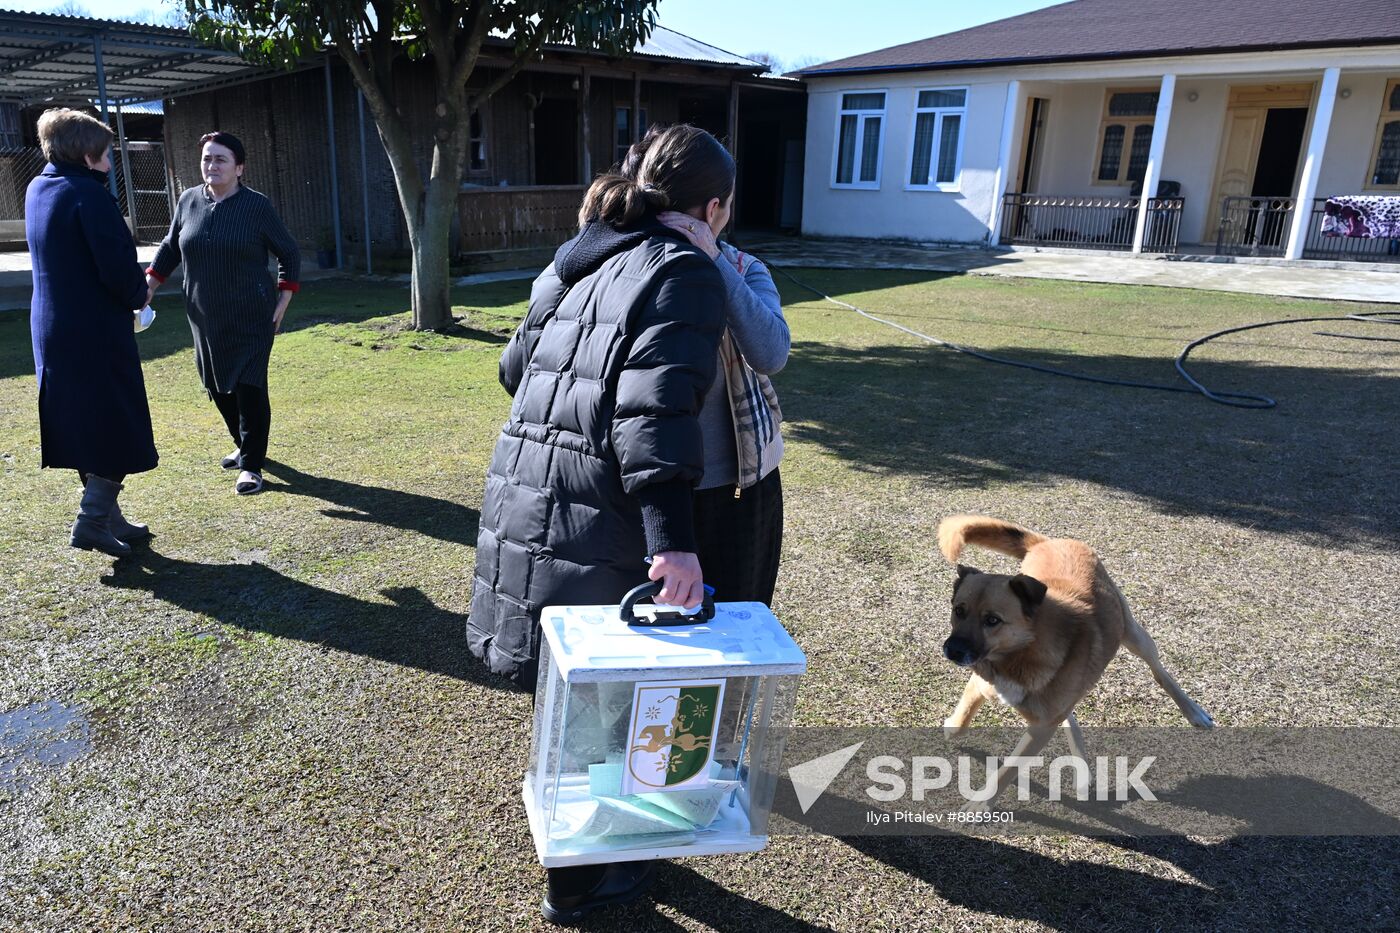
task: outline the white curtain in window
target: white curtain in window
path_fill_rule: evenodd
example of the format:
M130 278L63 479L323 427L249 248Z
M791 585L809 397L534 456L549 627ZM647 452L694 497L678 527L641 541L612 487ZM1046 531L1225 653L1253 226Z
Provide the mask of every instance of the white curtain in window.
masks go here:
M864 121L861 162L860 181L865 182L872 182L877 181L879 152L881 117L866 117Z
M852 182L854 166L857 129L857 116L844 114L841 118L837 175L837 183L848 184Z
M941 184L950 184L956 181L960 136L961 114L944 114L939 143L939 155L937 175L937 182Z
M921 113L916 116L915 134L910 179L910 185L927 185L929 181L934 137L936 126L937 115L933 113Z

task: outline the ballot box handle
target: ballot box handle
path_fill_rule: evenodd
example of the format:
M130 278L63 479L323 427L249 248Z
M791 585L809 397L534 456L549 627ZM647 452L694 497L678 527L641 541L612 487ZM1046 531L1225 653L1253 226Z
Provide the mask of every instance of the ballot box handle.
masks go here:
M626 594L620 606L620 617L627 625L648 627L657 626L680 626L706 623L714 618L715 606L713 598L714 589L705 585L705 593L701 608L696 612L687 614L677 609L658 610L650 618L637 615L635 608L638 601L645 598L654 598L662 589L664 581L648 581L635 587Z

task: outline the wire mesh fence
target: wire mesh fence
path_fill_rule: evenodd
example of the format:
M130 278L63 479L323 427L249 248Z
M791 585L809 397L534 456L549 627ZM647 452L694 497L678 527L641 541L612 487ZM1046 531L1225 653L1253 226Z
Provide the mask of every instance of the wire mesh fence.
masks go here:
M129 141L124 159L119 147L113 147L111 177L115 184L118 204L139 242L154 242L163 238L169 227L172 209L172 193L169 186L163 145L158 142ZM24 242L24 194L30 182L42 172L47 161L39 147L0 148L0 242Z
M119 202L125 216L134 218L133 231L139 242L160 241L168 231L172 208L172 191L169 185L163 143L128 141L125 157L115 147L112 155L114 176L117 184Z
M24 242L24 204L26 190L31 180L39 174L46 163L42 151L36 147L0 148L0 243L14 244Z

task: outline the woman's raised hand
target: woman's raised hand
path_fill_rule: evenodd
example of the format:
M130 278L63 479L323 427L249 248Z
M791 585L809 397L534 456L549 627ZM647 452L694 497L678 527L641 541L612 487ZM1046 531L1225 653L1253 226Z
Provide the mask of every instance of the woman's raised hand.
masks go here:
M675 606L679 605L689 610L701 604L704 596L703 579L698 556L692 552L669 551L654 555L648 575L651 580L664 580L663 587L655 598L656 603Z
M712 259L717 258L720 252L712 230L707 223L683 213L674 211L667 211L659 214L657 219L666 226L679 232L695 246L703 251Z

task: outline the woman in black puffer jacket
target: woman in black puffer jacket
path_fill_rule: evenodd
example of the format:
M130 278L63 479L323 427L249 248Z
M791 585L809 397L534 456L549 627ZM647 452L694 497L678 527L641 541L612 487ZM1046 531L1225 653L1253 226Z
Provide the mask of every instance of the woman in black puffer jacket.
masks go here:
M733 158L712 135L691 126L674 126L654 141L634 179L607 173L592 183L580 211L580 233L558 249L554 262L534 283L528 313L500 360L500 381L515 400L488 467L467 633L470 650L492 670L530 688L535 680L540 645L539 614L546 605L615 605L643 574L665 583L657 601L693 607L702 601L703 581L695 541L691 494L706 465L698 414L714 378L726 307L722 276L708 256L655 218L659 211L680 210L702 224L719 218L731 205L735 174ZM574 921L598 906L632 899L648 885L653 862L549 870L546 917Z

